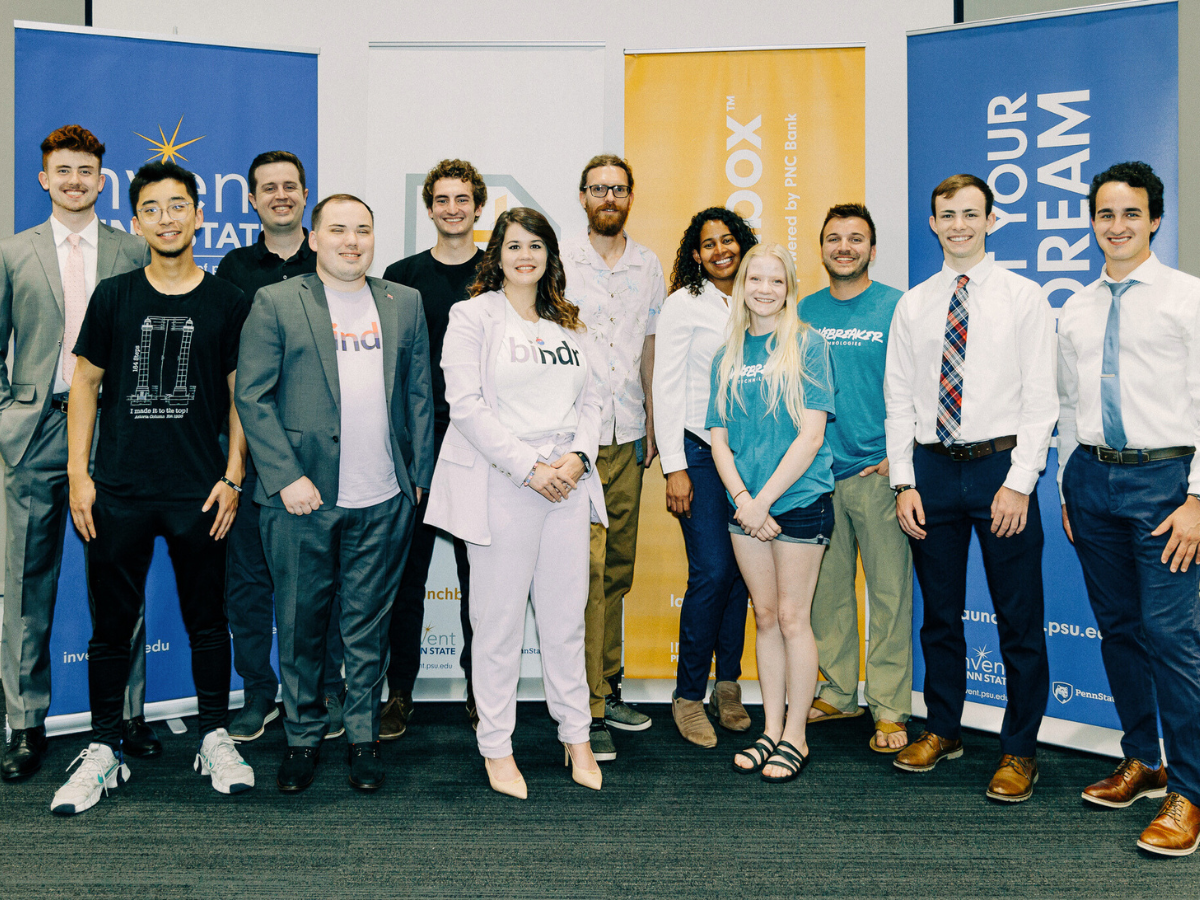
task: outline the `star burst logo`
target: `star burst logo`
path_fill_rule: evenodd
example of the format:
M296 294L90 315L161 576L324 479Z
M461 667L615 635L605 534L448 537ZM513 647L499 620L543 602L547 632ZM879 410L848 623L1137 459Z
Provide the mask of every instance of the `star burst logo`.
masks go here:
M160 133L161 140L157 140L135 132L137 136L145 140L157 151L147 158L147 162L157 159L164 162L176 162L176 159L188 161L187 157L180 153L181 149L204 138L204 135L187 141L178 142L179 133L182 125L183 118L182 115L171 137L167 138L161 125L157 126Z
M978 647L973 651L976 655L975 666L977 668L985 661L990 654L990 650L986 647Z

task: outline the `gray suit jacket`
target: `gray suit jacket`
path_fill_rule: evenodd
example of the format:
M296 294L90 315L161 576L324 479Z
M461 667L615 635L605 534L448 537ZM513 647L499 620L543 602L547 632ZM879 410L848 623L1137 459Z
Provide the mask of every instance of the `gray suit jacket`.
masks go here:
M11 467L19 464L51 399L56 367L65 329L64 295L50 219L39 225L0 241L0 453ZM96 282L147 265L149 251L143 239L99 223Z
M309 274L260 289L242 331L234 400L260 477L254 500L263 505L284 508L278 492L305 475L318 487L325 509L335 506L339 490L340 384L332 322L323 285L318 275ZM429 489L434 461L433 413L428 334L418 291L378 279L367 278L379 315L384 354L384 384L397 480L403 493L416 505L415 488Z

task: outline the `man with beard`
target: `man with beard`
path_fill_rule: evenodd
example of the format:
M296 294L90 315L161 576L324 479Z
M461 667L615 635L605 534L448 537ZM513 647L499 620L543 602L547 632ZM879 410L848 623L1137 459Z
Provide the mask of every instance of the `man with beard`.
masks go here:
M636 732L651 727L650 717L622 702L620 692L624 597L632 585L643 472L656 454L653 433L651 384L656 320L665 297L665 281L659 259L648 249L630 239L623 229L633 201L633 175L627 161L609 154L594 157L585 165L580 182L579 200L588 218L588 232L574 241L563 241L562 260L566 275L568 299L579 307L591 355L604 383L604 404L599 455L594 465L603 485L609 521L608 527L592 524L590 590L585 616L585 658L592 717L591 746L596 759L602 762L616 758L616 749L606 726Z
M37 175L52 204L49 220L0 242L0 449L5 465L6 538L3 639L0 661L8 722L13 731L0 770L0 777L11 782L37 773L47 748L44 722L51 702L50 642L68 508L66 409L76 359L71 351L93 289L99 280L145 266L148 251L143 240L98 222L94 206L107 181L100 170L105 147L88 129L68 124L50 134L41 144L43 170ZM147 758L161 753L162 745L142 715L145 683L145 627L140 618L134 634L123 730L124 752Z
M287 750L275 781L282 792L298 792L311 785L330 720L322 695L326 636L337 595L347 683L344 723L349 743L349 783L359 791L377 791L384 779L378 737L390 614L406 557L416 507L430 482L434 460L428 337L419 296L415 290L366 276L374 253L374 215L362 200L347 194L333 194L314 207L309 242L317 257L317 272L264 288L257 296L244 329L236 400L260 475L255 499L261 506L262 537L275 586Z
M855 580L860 551L870 597L865 696L876 726L870 745L877 753L897 752L907 744L906 722L911 712L911 668L912 560L908 542L896 519L894 497L889 485L884 424L886 416L883 387L888 335L893 312L903 292L870 279L869 268L877 253L874 222L864 204L835 205L828 211L820 236L822 262L829 276L829 286L803 299L799 315L824 335L835 363L839 414L825 429L833 454L835 527L822 564L813 602L812 621L824 681L809 713L810 723L857 717L863 712L858 705L859 641Z

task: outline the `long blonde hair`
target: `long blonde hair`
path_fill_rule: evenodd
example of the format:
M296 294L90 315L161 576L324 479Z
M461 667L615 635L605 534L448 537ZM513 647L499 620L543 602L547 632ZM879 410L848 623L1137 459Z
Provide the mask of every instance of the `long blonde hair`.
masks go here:
M717 413L723 422L728 420L732 401L745 411L741 388L744 360L745 336L750 323L750 312L745 303L745 283L749 266L754 259L771 255L781 261L786 273L787 294L784 305L776 317L774 329L767 339L768 360L763 368L760 390L764 390L769 414L776 415L781 399L797 430L801 429L802 416L805 409L804 381L816 382L804 369L804 361L812 330L810 325L800 320L798 313L798 283L795 265L789 252L779 244L759 244L747 251L743 257L733 285L729 331L718 371L717 392Z

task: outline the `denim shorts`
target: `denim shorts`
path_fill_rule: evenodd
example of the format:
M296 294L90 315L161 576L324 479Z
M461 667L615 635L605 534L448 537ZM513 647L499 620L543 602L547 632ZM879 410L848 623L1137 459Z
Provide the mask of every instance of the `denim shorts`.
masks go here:
M772 516L782 532L774 539L783 542L828 545L834 522L832 499L832 494L826 493L807 506L792 509ZM744 531L734 518L736 507L730 504L729 509L729 530L731 534L744 535Z

